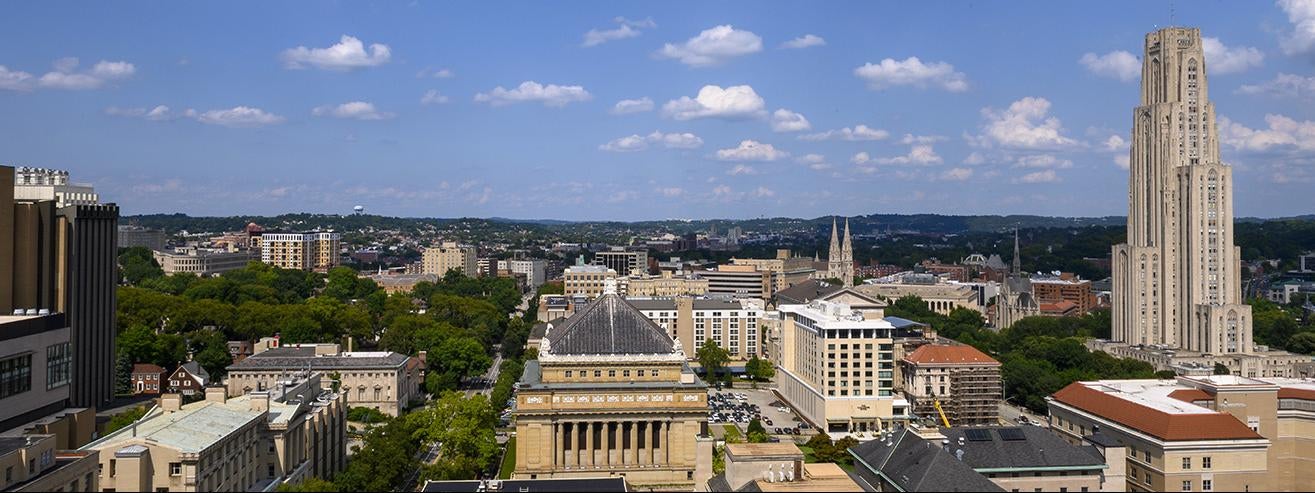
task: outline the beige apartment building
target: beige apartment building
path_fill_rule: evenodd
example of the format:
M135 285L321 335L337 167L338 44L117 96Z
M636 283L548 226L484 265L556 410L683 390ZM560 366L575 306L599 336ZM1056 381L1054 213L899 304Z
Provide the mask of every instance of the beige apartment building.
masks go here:
M60 450L55 435L26 435L10 437L0 437L0 469L6 472L0 483L0 491L13 492L48 492L52 491L85 492L99 491L97 472L98 456L96 451L82 451Z
M809 280L815 276L816 270L813 265L813 259L806 257L795 257L789 249L779 249L775 258L769 259L755 259L731 258L731 265L744 265L753 266L756 270L773 272L773 292L778 292L799 283Z
M610 289L559 326L549 327L542 342L538 360L527 362L519 383L514 412L517 440L514 479L584 478L619 476L635 488L656 487L675 490L692 490L705 484L711 476L713 438L706 434L707 386L692 372L681 344Z
M563 273L563 288L565 296L583 296L590 299L598 297L603 293L605 284L609 281L617 283L619 293L623 294L627 293L627 282L622 282L618 276L616 270L600 265L575 265L566 268Z
M324 272L338 265L341 246L340 234L335 232L288 233L271 233L267 232L260 235L260 245L252 248L259 248L262 262L284 269L313 270L319 272Z
M942 410L952 426L975 425L996 425L999 421L999 406L1003 398L1003 388L999 362L972 346L964 345L924 344L905 356L901 362L902 387L907 398L912 402L914 413L920 417L938 420ZM938 402L941 410L935 409Z
M782 318L777 334L773 334L771 356L777 367L776 381L780 395L808 421L825 431L842 434L880 431L908 419L910 408L907 400L894 394L894 326L884 319L874 316L870 318L842 303L814 301L805 305L782 305L778 307Z
M1286 378L1250 378L1231 375L1181 376L1174 380L1111 380L1074 383L1048 398L1052 429L1073 442L1098 431L1127 444L1127 485L1129 491L1306 491L1315 480L1315 380Z
M893 302L898 299L910 295L917 296L924 301L929 309L937 313L948 315L954 308L963 308L983 312L984 308L979 302L978 292L972 286L967 284L939 282L935 284L896 283L865 283L852 288L865 295L887 300Z
M346 465L346 396L323 388L318 373L270 388L229 399L223 387L208 387L204 401L183 405L180 394L168 394L161 397L160 404L136 422L85 446L82 450L99 452L99 483L103 491L252 491L271 490L279 484L295 484L312 477L329 478Z
M420 399L424 376L421 367L411 364L412 357L393 352L343 352L338 344L298 344L259 350L252 355L228 367L226 384L230 394L237 395L274 388L281 380L304 371L311 371L339 381L343 398L354 407L370 407L391 416L397 416L413 402ZM257 343L258 349L265 346Z
M426 274L434 274L442 277L452 270L457 270L467 277L475 277L479 275L477 254L475 246L463 245L454 242L443 242L438 246L425 249L422 258L422 272Z
M701 296L706 295L708 291L708 280L695 275L677 276L669 271L663 271L660 276L629 276L626 282L625 295L632 297L660 297Z
M690 344L690 357L709 340L716 341L718 345L728 351L733 360L746 360L755 355L762 355L763 345L760 322L765 312L763 300L753 299L714 299L683 296L674 298L648 298L626 297L628 302L673 337L685 344Z

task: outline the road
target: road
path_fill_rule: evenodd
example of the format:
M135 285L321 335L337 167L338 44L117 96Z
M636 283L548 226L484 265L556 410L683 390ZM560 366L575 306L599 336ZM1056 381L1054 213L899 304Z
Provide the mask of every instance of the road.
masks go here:
M464 391L467 398L478 394L488 395L497 381L503 359L501 352L501 345L494 345L495 356L491 366L478 383L467 385Z
M1048 427L1048 420L1045 416L1040 416L1020 407L1007 403L1001 403L999 407L999 415L1001 420L1007 425L1013 425L1018 423L1018 416L1022 415L1026 415L1031 421L1039 426Z

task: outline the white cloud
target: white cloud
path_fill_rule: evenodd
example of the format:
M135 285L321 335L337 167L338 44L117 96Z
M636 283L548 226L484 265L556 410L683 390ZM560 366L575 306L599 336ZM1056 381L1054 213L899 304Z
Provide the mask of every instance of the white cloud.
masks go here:
M866 151L855 153L851 158L851 163L856 164L865 164L873 160L871 157Z
M1227 47L1218 38L1208 37L1202 37L1202 46L1208 67L1212 74L1225 74L1241 72L1253 67L1258 67L1263 64L1264 54L1254 47Z
M1129 52L1121 50L1116 50L1100 56L1093 53L1087 53L1082 56L1079 61L1088 71L1097 75L1114 78L1127 82L1136 80L1140 77L1141 69L1141 63L1136 56Z
M286 119L278 115L266 112L262 109L244 106L238 106L231 109L211 110L198 114L195 118L202 123L233 127L257 127L281 123Z
M438 104L443 104L448 102L449 100L448 96L440 94L437 90L430 89L424 94L420 100L421 105Z
M900 143L907 145L920 144L929 144L946 140L946 138L942 136L921 136L909 134L905 134L900 140Z
M793 112L783 108L775 111L772 116L771 123L773 131L778 132L797 132L811 129L811 124L802 114Z
M947 181L965 181L969 179L975 174L973 168L957 167L946 170L939 175L939 179Z
M799 49L826 45L824 38L811 34L805 34L805 35L786 42L781 45L781 48L786 49Z
M753 193L754 196L758 198L768 198L776 196L776 192L770 189L763 186L759 186Z
M1062 148L1076 146L1079 142L1063 135L1062 125L1058 118L1048 115L1051 105L1048 100L1038 97L1026 97L1012 103L1006 111L999 111L989 107L982 110L982 114L986 121L984 125L985 135L978 141L993 142L1005 147L1031 149Z
M611 113L618 115L652 111L655 105L653 101L647 97L643 97L639 99L629 99L618 101L611 110Z
M348 71L360 68L377 66L387 63L392 56L388 45L378 43L370 44L368 53L362 41L350 35L342 35L339 42L327 48L311 48L300 46L284 50L281 55L285 67L291 69L303 69L311 67L327 70Z
M635 191L616 191L609 195L606 202L613 203L617 203L635 200L639 198L639 193Z
M761 117L765 115L765 102L749 85L730 86L724 89L715 85L704 85L693 100L687 96L666 102L663 107L663 115L678 120L687 120L701 118L744 119Z
M416 73L416 78L428 78L445 79L455 77L455 73L451 70L447 68L432 70L429 68L425 68Z
M1287 97L1301 99L1310 99L1315 97L1315 77L1302 76L1284 73L1279 73L1273 80L1251 85L1242 85L1237 92L1244 94L1257 95L1261 94L1282 97Z
M1060 179L1052 168L1044 170L1026 174L1013 180L1014 183L1032 184L1045 183L1051 183L1060 181Z
M893 165L929 165L942 163L943 160L935 151L932 145L921 144L912 146L908 154L900 156L872 158L865 152L854 156L855 164L865 164L871 162L876 164Z
M128 108L110 107L105 110L107 115L135 118L141 118L152 121L164 121L171 120L182 117L194 117L196 111L189 109L180 114L173 112L170 107L163 105L158 105L150 109L144 108Z
M11 70L0 64L0 89L19 91L31 90L34 80L32 74L26 72Z
M889 137L889 132L885 130L872 128L862 124L860 124L852 128L848 127L837 130L830 130L818 133L802 135L798 138L804 140L812 141L831 140L858 141L870 141L883 140Z
M890 87L906 85L922 88L937 87L950 92L961 92L969 89L965 74L955 71L953 65L945 62L933 62L925 65L918 57L910 57L902 61L886 58L878 64L867 63L854 69L854 75L868 82L868 87L873 90L882 90Z
M720 64L732 58L759 52L762 48L762 39L750 31L734 29L732 25L720 25L703 31L698 35L679 45L668 43L654 55L663 58L674 59L693 67L702 67Z
M1114 152L1125 151L1129 148L1129 143L1119 135L1110 135L1105 141L1101 143L1101 148L1106 151Z
M312 110L313 116L323 116L346 119L369 120L382 120L391 118L396 115L391 113L379 111L372 103L361 101L353 101L335 105L326 105L317 107Z
M1114 156L1114 161L1115 165L1124 170L1128 170L1130 167L1130 159L1129 155L1125 153L1126 154L1118 154Z
M79 59L74 57L63 57L52 62L53 70L39 77L27 72L16 70L11 70L0 64L0 90L28 91L38 88L70 90L89 90L99 88L108 82L131 78L136 70L132 62L99 60L90 70L78 72Z
M684 189L679 187L662 187L654 190L665 197L678 197L684 194Z
M1074 165L1071 160L1057 158L1056 156L1049 154L1041 154L1037 155L1031 155L1021 156L1015 159L1012 167L1021 168L1065 169L1070 168Z
M614 22L618 24L617 28L605 30L593 29L585 33L582 47L593 47L611 41L636 37L642 34L642 29L655 28L656 24L650 18L639 21L633 21L620 17L615 17Z
M726 174L731 176L750 175L754 175L758 174L757 170L751 166L743 164L738 164L728 170Z
M802 164L806 164L811 169L817 171L823 171L831 169L833 166L827 162L825 156L820 154L807 154L796 158L795 162Z
M1315 56L1315 0L1278 0L1278 5L1287 15L1289 21L1292 25L1292 31L1284 34L1281 40L1281 45L1285 53L1289 55L1302 55L1310 57Z
M986 161L986 159L981 153L974 151L967 156L963 161L963 164L972 166L984 164Z
M525 102L540 102L549 107L563 107L569 103L587 101L592 99L592 95L581 86L562 86L551 84L545 86L534 81L525 81L514 89L509 90L499 86L487 93L479 93L475 95L475 102L486 102L494 106L502 106Z
M632 135L615 139L599 146L600 150L615 152L633 152L647 149L651 145L661 145L666 148L673 149L693 149L703 146L704 141L693 133L664 133L655 131L646 136Z
M1221 143L1242 151L1261 152L1272 150L1284 150L1315 151L1315 121L1299 121L1283 115L1267 114L1264 118L1268 128L1260 129L1252 129L1221 116L1218 123Z
M736 148L725 149L721 149L716 152L717 159L723 161L774 161L786 157L790 154L776 149L770 144L761 143L753 140L742 140Z

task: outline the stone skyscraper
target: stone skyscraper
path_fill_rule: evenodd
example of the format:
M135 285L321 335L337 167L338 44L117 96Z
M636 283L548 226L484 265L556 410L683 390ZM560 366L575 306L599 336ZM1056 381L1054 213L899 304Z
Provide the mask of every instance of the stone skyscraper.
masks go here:
M1160 29L1146 36L1142 70L1141 105L1134 110L1130 152L1129 207L1126 243L1113 247L1113 340L1131 345L1156 344L1209 354L1249 353L1253 350L1251 308L1240 299L1240 249L1233 244L1232 169L1220 162L1215 110L1208 96L1207 67L1198 28L1173 28Z
M854 267L852 249L852 244L848 219L846 219L843 240L843 246L839 239L837 224L833 217L833 225L828 262L828 277L839 278L844 287L853 287Z

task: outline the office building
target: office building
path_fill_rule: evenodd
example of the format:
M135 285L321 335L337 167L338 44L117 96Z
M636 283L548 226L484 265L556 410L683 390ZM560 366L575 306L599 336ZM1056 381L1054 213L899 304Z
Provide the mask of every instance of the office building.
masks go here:
M455 242L442 242L438 246L426 248L422 257L422 272L428 274L435 274L441 277L445 276L449 271L456 270L468 277L475 277L479 276L476 249L472 246L459 244Z
M538 360L527 361L519 383L514 412L517 440L514 479L583 478L617 474L637 488L652 487L691 490L706 483L711 476L713 438L707 432L707 387L694 373L679 342L620 297L611 285L603 294L559 326L549 327L542 342Z
M103 491L272 491L280 484L296 484L310 478L328 479L346 466L346 396L325 387L319 374L303 374L284 380L271 388L228 399L224 387L207 387L203 401L183 405L180 394L162 395L160 404L136 422L83 447L82 451L99 451L99 483Z
M670 271L663 271L657 276L629 276L626 282L626 295L630 297L660 297L701 296L706 295L708 291L708 280L696 275L686 275L676 276Z
M1003 388L999 362L970 345L923 344L900 361L904 393L913 406L913 412L920 417L940 423L941 412L952 426L977 425L996 425L999 421L999 407L1003 398Z
M166 236L163 231L130 225L120 225L118 228L118 244L119 248L140 247L146 248L156 251L161 251L165 249L166 240Z
M524 275L525 279L525 284L530 289L536 289L546 282L546 271L547 261L539 259L513 259L513 260L503 260L504 268L514 274Z
M31 315L0 315L0 406L0 432L17 428L27 428L28 424L63 412L69 403L75 366L70 342L71 332L66 316L61 313L39 313L34 310ZM64 442L77 442L76 438L70 441L65 433L61 438Z
M649 274L648 254L646 249L625 247L612 247L608 250L595 253L592 263L612 269L622 276L639 275L645 275Z
M825 431L842 434L880 431L909 418L909 402L894 393L894 326L883 318L869 317L845 304L816 300L806 305L785 305L777 306L782 318L778 337L773 335L771 357L777 368L776 379L779 393L804 419Z
M238 395L273 388L288 375L309 371L325 375L336 375L344 399L353 407L370 407L391 416L397 416L413 402L420 400L424 376L422 370L410 364L412 358L395 352L343 352L337 344L306 344L266 347L271 337L256 345L257 352L239 362L227 367L226 385L230 394Z
M311 270L318 272L326 272L339 264L339 256L341 248L340 233L333 232L282 233L263 232L259 236L258 246L253 244L252 249L259 249L262 262L284 269Z
M581 296L591 299L600 296L603 292L605 283L609 281L618 283L618 292L626 293L626 283L618 279L617 271L608 267L600 265L574 265L566 268L563 274L564 295L569 296Z
M75 407L92 407L106 404L113 398L115 358L118 206L111 204L97 204L95 193L66 184L68 173L27 168L16 175L13 168L0 166L0 314L13 314L15 309L57 312L65 317L72 357L76 362L69 387L68 404Z
M251 261L259 260L252 255L250 250L233 251L212 249L204 249L193 247L180 247L170 251L152 250L153 257L165 274L188 273L203 277L213 276L234 270L245 268Z
M672 298L649 298L627 297L627 301L647 318L666 331L668 335L688 345L690 357L709 340L716 341L719 347L727 350L732 359L744 360L756 355L762 355L762 341L759 324L764 314L764 303L759 299L714 299L683 296Z
M694 272L698 276L707 280L708 284L707 294L713 296L723 296L735 298L756 298L766 300L773 296L775 283L774 276L770 270L761 270L751 265L721 265L711 270L701 270Z
M769 259L754 259L732 258L731 264L752 266L761 271L771 271L774 279L773 291L780 291L813 278L816 273L811 259L804 257L795 257L789 249L779 249L775 258Z

